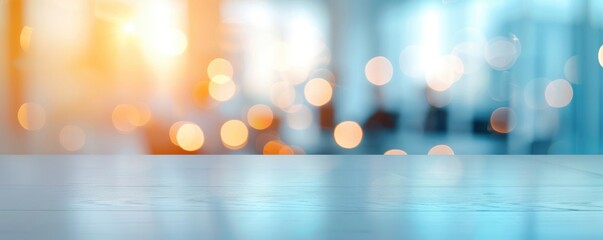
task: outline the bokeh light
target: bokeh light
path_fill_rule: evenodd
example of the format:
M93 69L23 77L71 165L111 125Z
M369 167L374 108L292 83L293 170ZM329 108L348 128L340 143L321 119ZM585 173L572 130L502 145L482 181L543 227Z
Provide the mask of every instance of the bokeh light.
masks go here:
M505 134L511 132L515 128L516 122L516 117L515 112L510 108L506 107L502 107L497 109L491 114L490 123L491 128L496 132Z
M212 98L218 101L222 102L230 100L234 95L236 91L236 86L232 79L224 75L216 75L210 82L208 88L209 93Z
M390 61L386 58L382 56L378 56L373 58L369 60L365 67L365 75L369 82L375 85L380 86L387 84L391 79L393 75L393 67Z
M216 82L214 83L223 84L232 81L232 78L228 76L222 74L218 74L211 78L211 82Z
M75 1L54 0L50 2L17 0L28 4L11 4L7 11L6 46L0 50L6 70L0 72L0 110L6 116L0 140L11 144L0 148L5 152L54 153L68 150L89 153L119 153L128 152L144 154L194 152L212 154L240 153L295 154L381 153L386 154L425 153L436 144L447 143L432 150L453 146L458 153L481 154L601 153L602 140L590 131L600 126L599 110L603 103L600 83L603 64L603 46L601 40L582 37L583 29L597 29L598 24L579 1L564 1L563 5L535 1L532 7L539 11L520 11L524 20L537 19L535 27L525 27L512 13L522 7L516 1L472 1L442 0L439 5L424 1L388 1L386 8L378 1L369 1L342 12L335 6L307 1L262 1L258 4L241 1L151 1L147 2L124 0ZM571 10L572 15L543 18L551 7ZM346 15L357 17L354 21L332 21ZM346 31L355 25L370 26Z
M293 148L287 145L285 145L281 147L278 154L281 155L291 155L295 154L295 152Z
M363 136L363 131L361 127L358 123L351 121L345 121L340 123L335 127L334 132L334 138L337 144L343 148L350 149L357 147L361 143Z
M447 55L438 59L433 63L432 68L426 72L426 81L428 86L433 90L440 92L445 91L450 88L453 84L461 78L464 73L464 66L461 60L457 56L453 55Z
M545 92L545 96L547 104L552 107L557 108L562 108L568 105L572 101L573 95L573 89L570 83L563 79L558 79L549 83L546 87Z
M455 155L455 154L452 148L446 145L436 145L429 150L428 155Z
M224 146L230 149L234 150L239 149L244 147L247 142L248 138L248 130L246 126L242 121L238 120L229 120L223 124L220 131L220 135Z
M30 103L26 103L21 105L18 111L17 117L19 123L24 129L32 131L42 129L46 123L46 112L42 106L38 104Z
M20 45L23 51L25 52L29 52L30 48L31 40L33 33L33 28L32 28L28 26L24 26L21 31L20 38Z
M398 149L392 149L387 151L383 154L386 155L408 155L405 151Z
M333 91L331 85L327 80L320 78L314 78L306 83L304 90L304 95L306 100L311 104L318 107L323 106L331 100Z
M521 53L521 49L516 39L511 39L504 37L497 37L488 43L484 50L484 56L486 61L493 69L502 71L510 69L515 63L517 59Z
M261 104L257 104L248 109L247 116L247 121L250 126L255 129L259 130L263 130L267 128L272 124L274 117L273 111L269 106Z
M186 35L180 30L175 28L173 29L168 29L163 32L161 37L158 38L158 43L156 45L161 52L166 55L174 56L182 54L186 49L188 45L188 40Z
M273 140L268 142L264 145L262 153L265 155L290 155L295 154L295 150L291 147L277 140Z
M173 124L172 124L168 132L171 143L177 146L179 146L178 139L177 141L177 136L179 129L185 124L189 122L183 121L179 121Z
M69 125L62 128L59 134L59 140L62 147L66 150L72 152L80 150L84 146L86 142L86 135L83 129L77 126L73 125Z
M112 120L114 127L118 130L122 132L129 132L134 130L138 127L143 126L149 121L151 117L151 113L149 109L145 106L136 107L132 105L128 104L120 104L113 109L112 116Z
M201 128L197 125L193 123L184 123L178 128L176 137L177 145L181 147L184 151L196 151L200 149L203 145L205 140L204 134Z
M227 60L222 58L216 58L210 62L207 69L208 77L211 79L219 75L223 75L229 77L229 78L233 78L233 67L231 63Z

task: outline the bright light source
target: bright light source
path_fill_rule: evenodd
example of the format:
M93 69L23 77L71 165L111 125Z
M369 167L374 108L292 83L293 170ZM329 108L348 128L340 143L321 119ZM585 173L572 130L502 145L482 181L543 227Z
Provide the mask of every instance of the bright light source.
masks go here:
M346 121L337 125L334 131L334 137L337 144L342 147L347 149L351 149L357 147L361 143L363 135L363 131L361 127L358 123L351 121Z

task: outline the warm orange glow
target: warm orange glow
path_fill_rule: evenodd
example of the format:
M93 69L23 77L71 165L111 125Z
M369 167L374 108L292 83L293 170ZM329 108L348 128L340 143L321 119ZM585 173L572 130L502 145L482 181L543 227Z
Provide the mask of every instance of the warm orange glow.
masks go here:
M258 133L254 140L254 149L258 151L263 153L263 150L266 144L267 143L273 140L278 139L278 135L273 131L267 131L263 132L260 132Z
M284 145L279 149L279 150L278 154L281 155L291 155L295 154L294 150L290 146Z
M436 145L429 150L428 155L455 155L455 154L451 147L450 147L446 145Z
M18 111L18 120L20 124L24 129L32 131L37 130L43 128L46 122L46 112L43 107L37 104L30 103L22 104Z
M311 104L319 107L324 105L330 101L332 97L332 89L331 85L327 80L320 78L314 78L306 83L304 90L304 95L306 100Z
M404 151L399 149L392 149L387 151L383 154L386 155L406 155L408 154Z
M351 121L346 121L337 125L334 131L334 137L337 144L342 147L347 149L351 149L357 147L361 143L363 135L363 131L361 127L358 123Z
M375 85L380 86L387 84L391 79L393 75L393 67L390 61L386 58L382 56L371 58L365 67L365 75L369 82Z
M207 107L208 103L209 102L211 98L209 90L210 81L198 81L193 88L192 93L194 102L199 106L202 107Z
M263 148L263 154L268 155L275 155L279 153L280 149L283 144L278 141L273 140L266 143Z
M493 130L497 132L505 134L511 132L515 127L515 114L513 110L507 107L502 107L495 110L492 114L490 120L490 125Z
M180 128L182 126L188 122L183 121L179 121L173 124L172 125L169 130L169 136L170 140L174 145L179 146L178 140L177 139L177 135Z
M20 45L22 49L24 52L28 52L30 48L31 38L33 33L33 29L32 28L28 26L24 26L21 32L20 37Z
M138 127L140 127L146 125L151 119L152 115L151 111L146 105L142 104L137 106L138 116L139 117L132 119L134 120L130 120L132 124Z
M211 80L212 79L218 75L223 75L228 77L231 78L233 77L233 67L229 61L225 59L221 58L216 58L210 62L207 69L208 76Z
M247 120L249 125L253 128L258 130L262 130L267 128L272 124L273 118L274 117L271 108L265 105L261 104L258 104L253 106L248 110L247 115Z
M228 76L221 74L217 74L219 75L215 75L212 79L211 77L211 81L216 83L221 84L228 83L226 82L232 81L232 78Z
M195 151L199 149L203 146L204 142L204 134L201 128L195 124L191 123L183 123L179 128L176 136L176 140L178 144L183 150L188 151Z
M263 152L264 155L291 155L295 154L295 150L291 147L279 141L273 140L268 142L264 145Z
M128 132L132 131L138 127L145 125L149 121L151 117L151 113L149 109L145 106L140 107L138 108L132 105L128 104L120 104L113 109L112 116L112 120L114 125L116 129L122 132Z
M230 100L234 95L236 91L236 86L232 79L224 75L218 75L212 79L209 84L208 90L211 97L216 100L222 102Z
M236 120L230 120L222 125L220 133L222 141L224 146L230 149L235 150L244 147L247 142L248 138L248 130L246 126L242 121Z
M60 143L65 150L73 152L81 149L85 145L86 141L86 136L84 131L78 126L70 125L71 126L66 126L60 131L59 138Z

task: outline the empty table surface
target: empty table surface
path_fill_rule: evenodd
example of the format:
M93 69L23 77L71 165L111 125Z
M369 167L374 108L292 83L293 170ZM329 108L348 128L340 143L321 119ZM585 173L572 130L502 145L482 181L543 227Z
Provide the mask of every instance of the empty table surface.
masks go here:
M230 155L226 156L114 156L110 155L34 156L0 156L0 239L525 239L603 239L603 157L595 156L273 156Z

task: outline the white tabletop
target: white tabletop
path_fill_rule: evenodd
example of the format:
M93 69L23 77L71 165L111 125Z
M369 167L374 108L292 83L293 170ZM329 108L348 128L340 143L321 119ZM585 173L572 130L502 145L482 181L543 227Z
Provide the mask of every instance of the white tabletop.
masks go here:
M246 156L239 155L217 156L116 156L112 155L42 156L0 156L0 239L403 239L603 239L603 157L595 156Z

